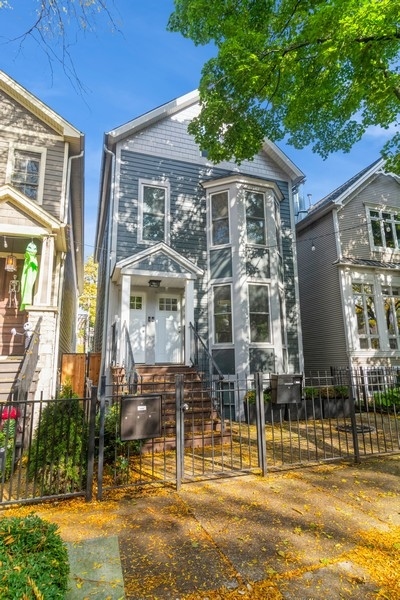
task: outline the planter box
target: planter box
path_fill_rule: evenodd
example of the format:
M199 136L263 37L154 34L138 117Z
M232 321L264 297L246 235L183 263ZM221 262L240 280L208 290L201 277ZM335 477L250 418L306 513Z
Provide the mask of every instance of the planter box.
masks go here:
M306 420L318 420L323 418L323 406L324 400L322 400L318 397L310 399L303 399L300 403L296 403L296 405L291 405L289 409L291 419Z
M273 405L270 403L264 403L265 423L279 423L280 421L285 419L286 411L286 405ZM244 401L245 422L249 424L256 425L256 404Z
M324 408L324 418L345 418L350 417L350 398L331 398L323 400Z

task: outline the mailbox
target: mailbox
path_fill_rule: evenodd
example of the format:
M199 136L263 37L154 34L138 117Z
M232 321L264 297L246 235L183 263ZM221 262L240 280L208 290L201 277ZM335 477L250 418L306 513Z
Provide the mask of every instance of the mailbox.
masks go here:
M271 402L278 404L296 403L301 401L302 393L302 374L271 374Z
M149 394L150 395L132 396L128 395L121 398L121 417L120 421L121 437L121 441L127 441L161 437L161 395Z

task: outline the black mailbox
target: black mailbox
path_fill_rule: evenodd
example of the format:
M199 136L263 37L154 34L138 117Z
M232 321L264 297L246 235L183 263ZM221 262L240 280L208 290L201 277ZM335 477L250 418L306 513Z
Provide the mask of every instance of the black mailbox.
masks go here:
M302 393L302 374L271 374L271 402L278 404L296 403L301 401Z
M121 436L121 441L127 441L160 437L161 435L161 395L149 394L151 395L132 396L128 395L121 398L121 418L120 422Z

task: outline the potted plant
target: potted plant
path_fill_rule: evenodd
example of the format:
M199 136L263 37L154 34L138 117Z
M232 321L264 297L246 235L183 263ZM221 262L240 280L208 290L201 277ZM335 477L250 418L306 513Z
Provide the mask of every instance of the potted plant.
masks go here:
M278 422L284 417L284 413L285 405L273 405L271 402L271 390L268 388L263 391L264 403L265 423ZM254 389L247 391L244 397L244 403L245 421L249 424L256 424L256 393Z

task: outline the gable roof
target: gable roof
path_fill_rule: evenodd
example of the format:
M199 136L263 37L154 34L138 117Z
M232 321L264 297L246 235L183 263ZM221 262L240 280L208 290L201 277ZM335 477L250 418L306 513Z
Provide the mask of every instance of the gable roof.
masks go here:
M170 101L128 122L116 128L105 134L105 145L110 148L123 139L137 133L143 129L179 112L189 107L199 104L200 100L200 96L198 90L194 90L187 94ZM296 185L305 178L304 173L270 140L265 139L263 145L262 150L274 159L275 161Z
M341 206L344 201L351 195L368 182L384 171L385 160L380 158L365 168L341 185L308 209L307 215L297 223L296 228L300 230L319 218L336 207Z
M42 121L50 127L57 133L62 136L70 143L74 153L79 153L83 148L83 134L74 127L30 92L10 77L4 72L0 70L0 87L7 95L11 97Z

